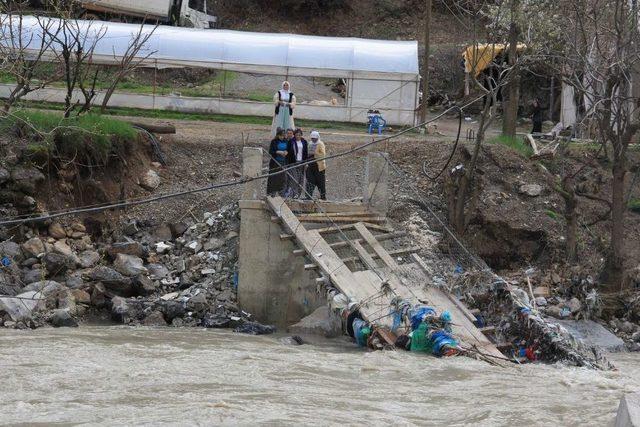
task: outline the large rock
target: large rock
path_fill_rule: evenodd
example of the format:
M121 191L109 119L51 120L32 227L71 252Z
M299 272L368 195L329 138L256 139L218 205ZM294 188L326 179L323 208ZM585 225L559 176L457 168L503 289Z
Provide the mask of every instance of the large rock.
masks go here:
M90 271L88 275L91 280L101 282L109 290L121 296L129 296L134 294L134 291L131 279L123 275L115 270L105 266L97 266Z
M640 393L626 394L621 400L619 406L614 425L616 427L640 427Z
M74 266L82 264L79 258L70 246L63 240L58 240L60 241L55 242L53 246L53 251L67 257L72 265Z
M162 305L162 309L164 313L165 318L167 322L171 323L173 319L184 316L186 311L184 306L181 302L170 300L168 301L163 301Z
M48 227L48 232L50 236L56 239L63 239L67 237L67 236L66 232L64 228L60 223L54 222Z
M55 281L47 280L32 283L27 286L23 289L23 292L28 292L32 291L41 293L44 298L48 298L59 294L67 290L65 286Z
M50 276L54 276L63 275L71 266L71 260L66 256L55 252L51 252L44 255L42 262Z
M35 194L38 186L45 180L45 176L37 169L29 167L16 167L11 173L11 178L20 190L28 194Z
M27 285L40 281L44 280L46 276L46 271L39 268L33 269L26 270L23 274L22 278L23 282Z
M22 250L27 256L36 257L45 252L45 248L44 244L40 238L35 237L28 240L22 244Z
M107 251L110 256L115 259L118 254L123 254L135 256L143 258L146 256L146 252L144 248L140 242L121 242L115 243L110 246Z
M83 268L90 268L96 265L100 260L100 254L95 251L88 250L83 252L79 256L80 266Z
M147 270L144 266L141 258L131 255L120 253L119 255L118 253L114 262L114 268L120 273L126 276L131 277L139 275L147 272Z
M27 291L13 297L0 297L0 314L6 314L15 322L31 318L33 312L43 308L45 305L44 296L38 292L34 291Z
M152 170L148 170L140 179L140 184L143 188L147 190L152 191L156 189L160 186L161 181L160 177L156 172Z
M167 326L167 323L164 318L162 313L159 311L153 311L152 313L147 316L144 320L143 324L146 326Z
M547 319L552 323L559 324L562 326L577 339L581 341L587 346L596 346L610 352L615 352L624 351L625 347L624 341L616 336L601 325L591 320L565 320Z
M136 293L140 295L149 295L153 294L156 290L156 286L153 280L146 275L142 274L137 276L133 279L133 283Z
M336 316L332 314L327 306L323 306L318 308L311 314L303 319L299 322L289 327L287 332L298 335L318 335L330 338L337 337L342 335L342 327L340 319Z
M78 327L78 323L76 321L71 315L68 310L64 309L57 309L53 311L50 319L50 323L55 327Z
M82 289L75 289L71 291L71 292L77 303L82 304L89 305L91 302L91 298L90 294L86 291Z
M0 243L0 257L5 256L16 261L20 261L22 258L22 252L19 245L12 241L5 241Z

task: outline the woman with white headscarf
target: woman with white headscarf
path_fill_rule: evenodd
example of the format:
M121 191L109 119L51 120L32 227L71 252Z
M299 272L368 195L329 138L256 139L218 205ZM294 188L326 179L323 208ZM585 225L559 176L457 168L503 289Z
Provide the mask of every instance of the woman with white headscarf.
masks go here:
M296 103L296 96L290 91L291 87L289 82L285 81L282 85L282 89L277 92L274 96L275 112L273 121L271 134L274 136L278 128L287 129L295 129L294 120L294 110Z

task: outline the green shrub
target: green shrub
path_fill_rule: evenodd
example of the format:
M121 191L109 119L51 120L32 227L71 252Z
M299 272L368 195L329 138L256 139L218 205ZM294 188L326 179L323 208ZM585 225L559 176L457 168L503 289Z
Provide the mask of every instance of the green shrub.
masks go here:
M505 135L501 135L491 139L486 142L489 144L497 144L501 145L506 146L521 154L522 156L529 157L533 155L533 151L531 147L527 144L520 138L514 137L510 137Z
M632 211L636 213L640 213L640 199L630 199L628 203L628 208Z

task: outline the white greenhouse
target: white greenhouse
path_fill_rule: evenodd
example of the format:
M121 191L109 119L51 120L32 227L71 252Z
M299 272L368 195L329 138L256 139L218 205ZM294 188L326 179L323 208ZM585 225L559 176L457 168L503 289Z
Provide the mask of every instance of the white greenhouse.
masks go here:
M378 109L390 124L414 125L418 99L419 80L418 47L416 41L391 41L247 32L224 30L204 30L163 26L159 26L151 36L144 50L138 54L142 57L149 55L144 66L157 68L194 67L290 77L341 78L346 82L346 93L343 105L298 104L296 115L301 118L350 122L365 122L368 109ZM253 115L273 115L273 103L217 97L205 98L116 93L109 105L224 114ZM86 34L86 43L91 45L97 34L105 33L96 45L93 61L106 64L118 63L132 39L140 29L140 25L94 21L74 21L80 28L79 34ZM23 41L36 49L40 43L42 23L37 22L46 18L23 17ZM55 96L55 89L44 89L38 97L50 100ZM146 26L143 31L151 32L154 26Z

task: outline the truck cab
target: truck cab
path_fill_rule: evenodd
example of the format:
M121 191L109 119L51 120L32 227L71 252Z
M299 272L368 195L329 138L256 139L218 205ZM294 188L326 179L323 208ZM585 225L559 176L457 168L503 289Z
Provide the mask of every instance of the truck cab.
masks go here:
M205 29L211 29L216 27L217 17L207 14L207 4L206 0L181 0L178 26L189 27Z

